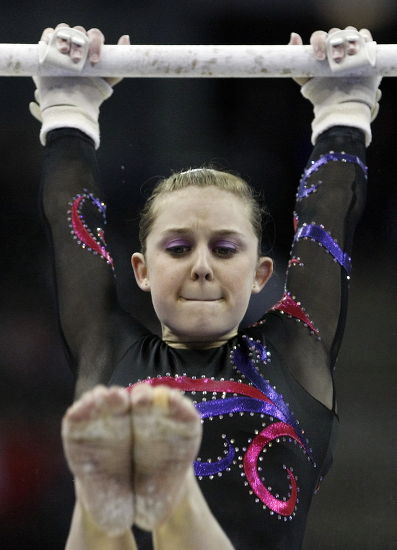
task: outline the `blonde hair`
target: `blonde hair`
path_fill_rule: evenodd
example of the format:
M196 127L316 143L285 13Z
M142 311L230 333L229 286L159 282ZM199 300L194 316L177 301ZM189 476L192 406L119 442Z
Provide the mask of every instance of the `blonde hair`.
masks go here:
M241 178L230 173L221 171L211 168L197 168L175 173L168 177L159 181L145 204L140 216L139 231L139 237L142 253L146 252L146 240L153 226L156 216L156 206L158 199L167 194L184 189L190 186L203 187L215 186L219 189L232 193L237 196L248 205L250 213L250 220L255 234L258 239L258 254L261 255L262 239L262 218L266 211L264 207L260 205L255 196L254 190Z

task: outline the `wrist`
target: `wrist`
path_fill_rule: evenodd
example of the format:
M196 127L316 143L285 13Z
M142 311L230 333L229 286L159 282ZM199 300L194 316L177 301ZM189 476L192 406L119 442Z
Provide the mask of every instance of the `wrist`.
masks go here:
M85 111L74 106L68 105L58 105L42 110L41 114L42 122L42 126L40 132L40 141L42 145L46 145L47 137L48 133L54 130L62 128L73 128L82 132L93 140L96 150L99 146L100 142L100 132L98 119L92 117Z
M100 141L100 135L98 119L100 107L104 100L112 95L113 89L104 79L98 78L68 77L43 77L34 79L37 88L35 97L39 105L33 104L32 114L42 122L40 137L41 144L45 145L48 132L58 128L76 128L90 137L98 149Z
M336 125L355 127L364 132L367 147L371 141L371 121L376 117L379 107L378 102L381 96L378 86L380 82L380 76L373 77L347 78L313 78L303 85L301 91L302 95L314 105L314 119L312 125L312 143L314 144L319 134Z
M371 125L370 127L371 113L369 108L366 104L355 102L344 103L320 108L314 107L314 118L312 122L312 143L315 144L318 138L322 133L331 128L337 126L342 126L355 128L363 132L365 139L365 145L368 146L371 141Z

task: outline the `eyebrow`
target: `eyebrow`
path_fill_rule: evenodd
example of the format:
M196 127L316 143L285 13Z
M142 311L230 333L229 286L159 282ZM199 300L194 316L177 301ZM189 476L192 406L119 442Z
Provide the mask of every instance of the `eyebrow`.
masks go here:
M192 228L184 227L172 227L163 231L161 234L165 236L171 234L188 234L193 232ZM217 236L232 235L240 237L245 237L242 233L234 229L220 229L218 230L214 230L212 233Z

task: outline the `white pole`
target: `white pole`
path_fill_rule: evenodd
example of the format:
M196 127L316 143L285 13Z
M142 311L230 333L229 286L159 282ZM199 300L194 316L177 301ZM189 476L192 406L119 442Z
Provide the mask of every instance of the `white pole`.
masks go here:
M101 61L95 67L88 64L79 72L65 68L40 66L38 60L39 46L26 44L0 44L0 76L29 76L40 75L132 77L205 78L247 78L280 77L340 76L332 73L326 61L318 61L313 58L310 46L266 45L139 45L126 46L104 45ZM392 44L388 45L376 45L376 67L368 66L352 69L342 75L370 75L380 71L384 76L397 76L397 45Z

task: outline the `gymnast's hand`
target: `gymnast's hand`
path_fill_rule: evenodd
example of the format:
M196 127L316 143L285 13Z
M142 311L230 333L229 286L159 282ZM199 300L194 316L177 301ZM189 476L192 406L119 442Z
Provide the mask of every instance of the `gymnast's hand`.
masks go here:
M351 77L347 76L304 78L293 79L302 86L301 91L302 95L314 105L314 114L312 139L313 145L321 133L333 126L339 125L355 127L362 130L365 134L366 146L371 142L371 133L370 124L375 118L378 112L381 93L378 87L381 80L381 75L375 73L374 76ZM323 31L316 31L311 36L310 43L312 47L314 57L320 61L326 62L328 52L328 63L339 65L347 64L349 57L358 55L373 40L370 31L363 29L359 31L354 27L349 26L344 30L333 28L327 33ZM289 45L302 45L303 41L299 34L292 33Z
M55 29L50 27L45 29L42 34L40 41L49 44L54 36L54 46L60 54L69 57L73 63L78 64L81 60L83 55L83 44L73 36L73 30L79 31L86 37L88 44L87 60L94 65L100 60L102 47L106 39L99 28L93 28L87 31L83 26L76 26L71 29L69 25L65 23L56 25ZM130 45L130 40L128 35L122 35L118 40L118 45ZM112 86L121 81L121 78L104 78Z
M337 33L341 40L337 40L335 44L329 43L329 55L332 61L342 67L346 62L347 58L358 54L363 46L363 42L366 43L372 42L373 39L369 29L361 29L359 32L355 27L349 26L342 31L338 28L332 28L328 33L322 30L316 31L311 35L310 41L313 51L313 55L317 60L322 61L327 60L327 47L329 39ZM292 31L290 39L289 45L303 45L302 37L298 34ZM294 78L296 82L302 85L308 81L308 78Z
M103 79L96 77L39 77L32 78L36 86L35 97L36 103L32 102L29 107L31 112L42 124L40 135L40 142L45 146L47 133L58 128L70 127L78 129L90 137L94 141L96 148L99 147L100 137L98 117L101 104L112 95L112 87L122 79L116 78ZM104 41L103 33L98 29L91 29L87 31L80 25L72 28L63 23L54 28L47 28L43 31L40 41L41 46L47 47L47 54L69 58L72 65L81 62L83 54L87 53L87 61L95 65L100 59L101 51ZM118 45L129 45L130 41L128 35L122 35L118 41Z

